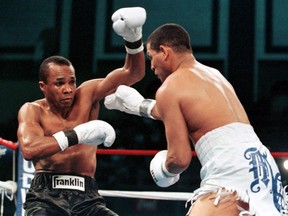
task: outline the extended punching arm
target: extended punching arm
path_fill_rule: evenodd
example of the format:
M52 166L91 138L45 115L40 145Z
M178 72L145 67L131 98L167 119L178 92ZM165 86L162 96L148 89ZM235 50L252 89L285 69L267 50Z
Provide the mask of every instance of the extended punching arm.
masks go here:
M152 115L151 116L151 112L156 102L155 100L151 99L144 99L144 97L135 89L131 87L123 85L120 85L117 89L115 93L108 95L105 99L104 104L107 109L114 109L131 114L140 116L147 117L154 119Z

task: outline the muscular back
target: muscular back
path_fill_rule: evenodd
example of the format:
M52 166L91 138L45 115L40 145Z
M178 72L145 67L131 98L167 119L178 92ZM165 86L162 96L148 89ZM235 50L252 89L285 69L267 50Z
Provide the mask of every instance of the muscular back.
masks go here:
M165 81L159 90L159 94L158 98L168 94L170 95L169 100L176 100L174 111L175 118L179 118L174 122L181 124L181 120L177 120L182 118L188 130L189 135L193 142L195 144L204 134L213 129L233 122L249 123L248 118L230 83L222 76L220 72L215 69L206 66L196 61L186 67L180 68L169 76ZM166 112L164 107L160 113L162 112L162 114ZM160 105L160 109L164 106ZM176 112L178 108L180 112Z

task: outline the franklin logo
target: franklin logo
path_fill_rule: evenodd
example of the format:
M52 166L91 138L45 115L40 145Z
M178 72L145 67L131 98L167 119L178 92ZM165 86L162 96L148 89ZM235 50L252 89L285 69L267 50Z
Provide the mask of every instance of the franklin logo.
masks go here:
M82 177L77 176L61 175L54 175L52 178L52 188L55 189L71 189L76 190L85 191L85 179Z

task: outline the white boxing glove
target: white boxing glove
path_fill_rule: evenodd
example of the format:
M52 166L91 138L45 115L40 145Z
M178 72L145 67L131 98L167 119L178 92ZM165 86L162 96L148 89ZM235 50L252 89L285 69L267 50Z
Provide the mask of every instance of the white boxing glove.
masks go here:
M144 24L146 20L146 12L144 8L138 7L128 7L126 8L122 8L118 10L113 14L111 18L113 22L113 28L116 33L120 36L122 36L125 41L125 46L127 53L134 54L141 52L144 48L142 40L142 27Z
M154 119L152 115L151 116L151 112L156 102L155 100L151 99L144 99L144 97L135 89L131 87L123 85L120 85L117 89L115 93L112 94L105 97L104 104L107 109L115 109L126 113L140 116L147 117Z
M169 172L166 167L165 164L166 159L168 150L161 150L163 151L159 151L151 161L150 164L150 172L153 179L156 184L161 187L168 187L176 183L180 178L180 174L174 174Z
M77 143L83 144L87 144L92 146L96 146L103 143L105 147L109 147L114 143L116 136L115 130L114 129L111 125L104 121L98 120L94 120L79 125L74 128L75 129L61 131L54 134L53 135L53 136L57 141L62 151L67 148L74 145L79 144Z

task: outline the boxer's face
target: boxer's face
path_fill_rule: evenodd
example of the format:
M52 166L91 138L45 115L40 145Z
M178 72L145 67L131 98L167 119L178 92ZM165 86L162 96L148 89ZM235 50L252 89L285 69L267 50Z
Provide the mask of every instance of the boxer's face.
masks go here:
M39 82L41 90L42 90L46 98L50 104L54 104L54 106L61 108L69 108L73 104L76 88L76 82L75 71L73 67L74 66L71 66L51 64L49 67L49 75L47 79L47 83L41 82Z
M147 53L146 53L151 62L151 70L155 72L154 73L163 83L169 74L168 66L169 66L167 59L167 51L165 47L161 45L160 47L160 51L158 52L155 50L151 49L150 44L151 43L147 43Z

